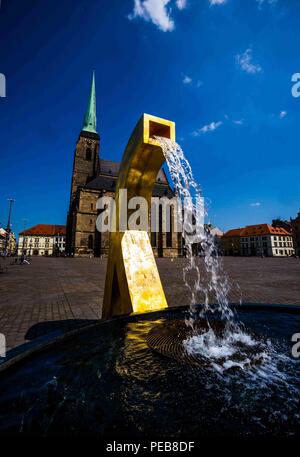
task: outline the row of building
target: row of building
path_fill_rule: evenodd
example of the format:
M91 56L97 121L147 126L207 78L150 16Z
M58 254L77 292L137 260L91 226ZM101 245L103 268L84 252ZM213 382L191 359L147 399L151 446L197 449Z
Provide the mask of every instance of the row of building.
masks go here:
M286 221L275 220L271 224L258 224L230 230L224 233L218 229L211 226L207 226L216 239L220 254L228 256L253 256L276 257L300 256L300 214L299 212L297 218ZM62 225L53 225L39 224L19 234L18 255L43 256L58 256L65 255L66 251L66 227ZM184 256L184 249L180 252L176 251L176 256ZM154 254L159 257L159 253L154 248ZM89 255L95 255L91 249ZM195 248L194 252L202 252Z
M264 224L252 225L227 231L222 237L220 241L221 250L224 255L243 256L258 256L273 257L300 256L300 212L297 217L289 221L273 220L272 225Z

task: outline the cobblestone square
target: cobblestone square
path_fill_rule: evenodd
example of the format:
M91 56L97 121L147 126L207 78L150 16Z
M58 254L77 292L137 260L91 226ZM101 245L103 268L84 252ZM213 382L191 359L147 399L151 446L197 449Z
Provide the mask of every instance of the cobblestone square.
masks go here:
M101 313L106 267L106 260L98 258L31 258L31 265L15 265L8 259L6 260L7 272L0 275L0 332L6 336L7 350L54 330L68 330L101 318ZM231 282L231 289L229 295L230 302L239 303L241 299L244 303L289 304L300 304L300 260L292 258L269 258L223 257L222 262ZM189 295L182 278L182 269L186 260L181 258L165 259L159 258L157 263L169 306L187 305Z

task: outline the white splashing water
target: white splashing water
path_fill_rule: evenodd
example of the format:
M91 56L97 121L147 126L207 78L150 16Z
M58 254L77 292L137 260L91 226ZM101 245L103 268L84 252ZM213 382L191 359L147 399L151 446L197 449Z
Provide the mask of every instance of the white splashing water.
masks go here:
M269 351L267 345L257 341L245 332L242 325L234 319L234 314L229 305L228 295L230 286L228 278L222 270L214 237L209 230L203 230L201 238L195 241L200 242L204 267L201 272L199 258L193 253L193 239L190 235L190 225L183 225L182 234L187 262L183 269L183 276L185 284L191 294L190 303L190 317L185 322L194 329L194 322L196 318L196 304L202 304L201 317L206 317L208 325L208 331L202 333L196 332L184 342L187 353L200 356L210 360L213 368L222 372L233 367L238 366L243 369L251 365L248 355L248 350L259 344L261 345L261 353L257 355L262 361L267 361ZM202 197L201 189L193 177L192 169L181 148L177 143L169 139L157 136L156 138L159 142L162 148L174 185L175 192L183 204L184 211L196 213L197 209L196 204L197 200ZM220 337L214 332L209 322L209 315L218 311L225 325L225 330ZM246 349L238 363L234 361L234 355L240 353L241 345ZM177 217L183 221L184 217L181 210ZM187 206L186 201L191 202Z

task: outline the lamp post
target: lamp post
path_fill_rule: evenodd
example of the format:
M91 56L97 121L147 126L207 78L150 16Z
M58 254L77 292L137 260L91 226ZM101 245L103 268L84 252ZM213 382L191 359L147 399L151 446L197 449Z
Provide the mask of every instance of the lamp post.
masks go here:
M6 257L7 253L7 246L9 242L10 238L11 226L11 220L12 208L13 204L15 201L16 200L12 198L8 198L7 200L9 203L9 210L7 226L6 233L5 246L5 250L4 252Z
M29 221L25 218L22 219L23 225L23 236L22 251L21 255L24 255L24 250L25 238L26 222L27 222Z

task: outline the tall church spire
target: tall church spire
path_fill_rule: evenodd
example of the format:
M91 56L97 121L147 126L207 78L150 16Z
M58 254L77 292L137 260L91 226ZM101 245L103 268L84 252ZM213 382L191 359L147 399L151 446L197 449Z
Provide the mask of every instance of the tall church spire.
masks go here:
M97 128L96 107L96 99L95 78L95 72L93 71L91 86L90 94L86 111L84 119L84 122L82 130L88 132L97 133Z

